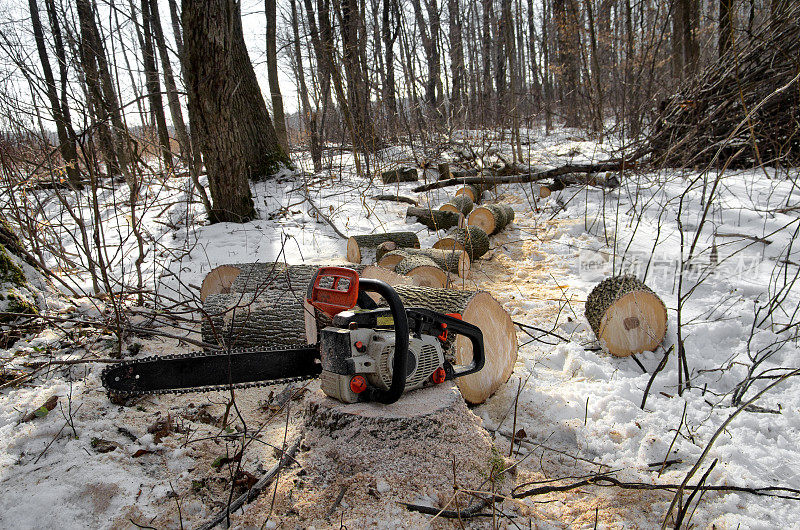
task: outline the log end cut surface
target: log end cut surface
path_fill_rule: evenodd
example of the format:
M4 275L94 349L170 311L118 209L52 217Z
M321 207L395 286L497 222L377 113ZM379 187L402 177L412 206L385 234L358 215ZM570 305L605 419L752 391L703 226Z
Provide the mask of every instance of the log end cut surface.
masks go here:
M650 292L640 291L626 294L614 302L602 318L598 337L605 345L609 352L616 356L629 356L633 354L654 350L663 340L666 332L667 322L664 305L658 297Z
M361 252L358 243L353 237L349 237L347 243L347 260L350 262L360 264L361 262Z
M475 374L455 379L465 400L473 404L482 403L507 381L513 372L517 357L517 340L515 327L510 316L488 292L478 292L462 314L463 320L479 327L483 333L486 362L482 370ZM459 336L456 341L456 362L466 364L472 360L472 346L468 338Z
M241 268L231 265L223 265L217 267L207 274L202 283L200 291L200 300L205 301L208 296L212 294L222 294L230 292L231 287L235 279L240 275Z
M495 232L496 224L495 218L491 211L490 211L485 207L478 207L469 215L468 222L468 226L476 226L482 229L487 234L492 234Z

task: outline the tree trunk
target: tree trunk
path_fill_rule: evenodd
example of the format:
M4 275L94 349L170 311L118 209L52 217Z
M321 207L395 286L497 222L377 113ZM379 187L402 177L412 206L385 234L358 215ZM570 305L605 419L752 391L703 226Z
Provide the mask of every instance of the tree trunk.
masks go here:
M580 123L578 111L579 77L579 22L577 8L574 3L577 0L553 0L553 14L557 27L558 56L559 64L561 106L565 119L565 127L578 127Z
M81 33L80 46L81 63L84 70L90 106L94 113L101 146L105 156L107 168L110 173L122 173L135 198L138 192L138 184L131 168L133 161L133 151L129 134L122 120L121 111L116 92L112 83L105 52L95 20L95 6L92 0L77 0L76 4Z
M285 153L289 153L288 140L283 105L283 101L279 83L277 60L276 26L277 20L276 0L265 0L266 24L266 48L267 70L274 120L275 133L279 144Z
M82 181L78 165L77 155L74 140L74 135L70 134L71 125L67 124L68 114L68 108L64 109L58 97L54 77L45 45L43 30L36 0L29 0L29 5L35 40L45 80L47 97L50 103L50 108L56 127L59 144L58 148L64 160L66 172L69 182L76 188L82 188ZM58 40L60 46L60 31L55 20L56 26L52 27L54 36L58 34ZM63 46L60 51L63 55Z
M382 38L384 47L386 70L386 77L383 83L383 97L387 115L389 137L395 137L398 125L398 113L396 97L397 91L396 87L395 74L394 44L399 34L400 28L400 18L397 0L384 0L382 14Z
M312 110L305 78L300 42L299 29L299 20L295 0L290 0L292 23L294 42L294 52L295 56L298 85L302 106L305 127L308 132L310 141L310 150L314 171L319 173L322 169L322 154L317 125L317 113Z
M452 80L450 101L452 116L457 119L463 118L465 83L465 71L463 45L463 41L461 27L462 23L460 11L460 0L448 0L449 24L450 56L450 63Z
M215 0L207 2L196 0L183 0L182 13L185 46L183 61L191 127L198 140L205 161L213 203L211 222L245 222L255 218L256 214L247 178L261 178L273 173L288 159L278 143L245 46L242 30L239 4L234 0Z
M172 156L161 94L158 71L156 65L153 41L152 19L149 0L141 0L142 24L142 45L146 84L151 115L156 128L164 164L168 171L172 171Z
M718 56L721 57L725 54L732 44L733 32L733 0L719 0L719 24L718 28L719 32L718 41Z
M168 0L173 33L176 45L176 49L178 57L182 65L183 57L183 45L181 16L178 12L176 0Z

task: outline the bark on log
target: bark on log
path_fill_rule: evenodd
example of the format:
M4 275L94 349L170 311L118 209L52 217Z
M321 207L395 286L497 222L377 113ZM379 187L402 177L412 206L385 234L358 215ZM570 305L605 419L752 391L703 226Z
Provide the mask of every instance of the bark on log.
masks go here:
M476 226L469 226L465 229L456 229L435 243L432 248L450 250L462 250L466 251L469 258L472 262L487 253L489 249L489 242L488 235L480 228Z
M597 285L590 294L586 303L586 317L592 329L600 342L611 353L616 356L627 356L645 351L652 351L663 341L667 326L667 312L663 301L648 287L634 276L624 275L609 278Z
M417 221L426 226L432 230L445 230L453 227L458 226L462 223L463 217L460 213L446 211L434 210L427 208L409 207L407 210L407 223L409 217L415 217Z
M470 267L470 261L467 253L462 250L426 249L402 249L402 250L387 252L378 262L378 266L393 270L404 259L409 256L418 255L425 256L433 260L436 265L444 271L458 274L461 278L467 278Z
M416 168L399 168L392 170L383 172L381 175L382 182L385 184L403 182L412 182L418 180L418 173Z
M391 194L383 194L379 195L371 196L371 199L379 201L385 201L400 202L410 204L414 206L418 206L418 201L412 198L404 196Z
M269 290L285 292L297 292L305 295L308 285L316 274L318 269L329 264L289 265L279 262L263 262L259 263L233 264L219 266L206 275L201 286L200 295L201 300L205 301L208 296L214 294L241 293L259 293ZM342 266L356 270L361 277L380 279L392 285L409 283L403 279L401 275L394 274L381 267L356 264L338 264Z
M510 317L502 307L489 293L409 286L397 286L395 289L406 307L421 307L443 313L458 313L462 315L463 320L479 327L483 333L486 362L484 368L478 373L455 380L466 402L474 404L482 403L507 381L513 371L517 356L517 343L515 327ZM459 336L454 345L455 361L459 364L468 364L472 358L472 346L467 338Z
M436 265L436 264L431 258L420 255L407 255L404 259L397 264L394 271L399 274L413 278L417 284L421 286L443 288L448 286L448 274Z
M439 207L439 211L448 211L468 215L473 208L473 200L468 195L464 194L459 195L457 194L446 203Z
M513 175L502 177L493 177L479 176L447 179L419 186L413 189L414 192L422 192L452 186L470 184L474 185L484 183L493 185L515 183L536 182L570 174L576 174L573 181L575 183L583 183L606 187L615 187L619 182L615 179L608 181L596 176L583 179L577 176L577 174L590 174L608 171L620 171L624 164L629 170L633 165L630 161L626 162L616 160L603 163L591 164L567 165L547 170L518 175Z
M471 199L473 203L477 204L480 200L481 196L481 193L478 187L474 185L466 185L455 192L456 196L462 195L466 195Z
M467 222L468 226L477 226L484 230L487 234L492 235L501 231L509 225L514 220L514 211L509 205L503 204L488 204L476 208L470 215Z
M348 239L347 246L347 260L354 263L361 263L365 260L370 260L375 257L374 255L376 247L384 242L390 241L395 242L399 247L420 248L419 240L416 234L412 232L390 232L392 233L360 235L352 236Z
M201 288L201 297L204 301L203 309L207 315L202 324L202 334L204 342L238 348L271 347L277 348L300 347L306 345L306 328L317 320L313 310L305 301L308 286L322 265L290 265L269 262L219 266L208 274ZM377 266L353 265L347 267L358 271L361 277L379 279L393 285L410 284L414 280Z

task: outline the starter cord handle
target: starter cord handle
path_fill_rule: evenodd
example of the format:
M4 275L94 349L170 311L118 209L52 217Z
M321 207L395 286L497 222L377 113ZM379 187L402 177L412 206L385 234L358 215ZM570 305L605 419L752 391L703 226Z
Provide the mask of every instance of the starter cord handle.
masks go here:
M387 404L391 404L399 400L405 389L409 340L409 332L408 319L402 301L394 289L385 282L378 280L361 278L359 284L359 291L374 292L382 296L386 301L392 314L395 334L395 346L391 387L386 391L374 388L370 390L369 400Z

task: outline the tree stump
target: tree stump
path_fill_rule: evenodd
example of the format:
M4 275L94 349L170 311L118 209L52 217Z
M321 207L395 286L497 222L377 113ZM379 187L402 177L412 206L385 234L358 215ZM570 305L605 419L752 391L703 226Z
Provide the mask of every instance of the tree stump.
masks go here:
M514 211L509 205L503 204L490 204L475 208L470 215L467 222L468 226L479 226L487 235L492 235L501 231L513 221L514 217Z
M652 290L634 276L624 275L609 278L597 285L590 294L586 303L586 318L599 341L613 355L623 357L638 353L655 349L664 339L667 326L667 314L665 304Z
M389 241L396 243L398 247L419 248L420 246L419 240L416 234L412 232L393 232L389 233L360 235L351 236L347 242L347 260L354 263L361 263L365 260L370 260L375 258L376 247L382 243Z
M469 196L465 194L453 196L447 203L440 206L439 211L449 211L459 213L465 215L469 214L473 207L473 201Z
M425 256L433 260L438 267L447 272L457 273L461 278L467 278L470 268L470 261L468 255L462 250L426 249L402 249L400 250L388 252L381 257L378 262L379 266L394 271L396 266L408 256L420 255Z
M457 212L434 210L428 208L414 207L409 207L406 214L407 222L409 218L414 217L417 221L432 230L445 230L455 226L459 226L463 224L463 215Z
M437 249L452 250L465 250L470 260L473 261L479 258L488 252L489 248L489 240L486 232L479 227L475 226L468 226L466 229L460 228L454 230L434 244L433 248Z
M416 168L407 168L399 168L383 172L381 175L382 182L385 184L403 182L410 182L418 180L418 173Z

